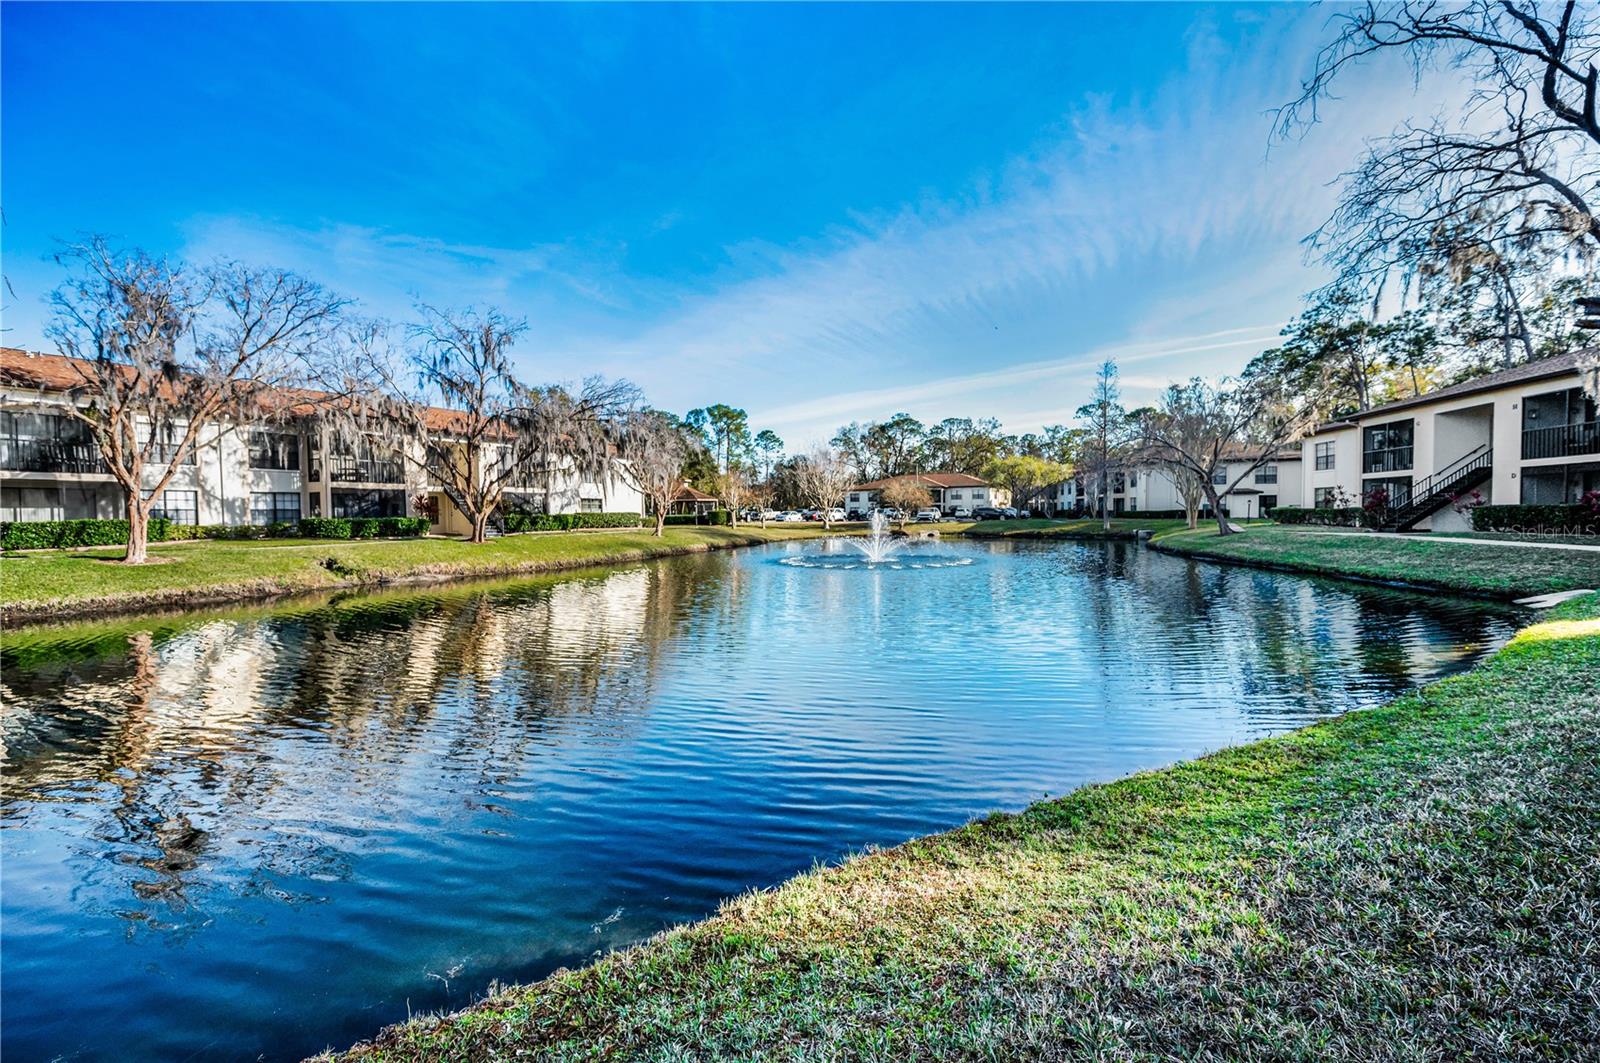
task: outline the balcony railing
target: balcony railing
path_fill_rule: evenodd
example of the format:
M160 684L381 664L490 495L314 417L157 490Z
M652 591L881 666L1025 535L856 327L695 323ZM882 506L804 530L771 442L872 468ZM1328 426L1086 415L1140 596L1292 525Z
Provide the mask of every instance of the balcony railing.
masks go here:
M329 480L336 482L381 483L405 483L403 462L397 458L391 459L337 454L330 456L328 463Z
M1600 454L1600 420L1525 430L1522 434L1522 458L1526 460L1596 454Z
M1413 446L1403 446L1363 451L1363 471L1367 473L1404 471L1410 471L1413 467Z
M97 447L93 443L72 442L44 439L20 439L16 440L0 440L0 468L11 471L58 473L107 473Z

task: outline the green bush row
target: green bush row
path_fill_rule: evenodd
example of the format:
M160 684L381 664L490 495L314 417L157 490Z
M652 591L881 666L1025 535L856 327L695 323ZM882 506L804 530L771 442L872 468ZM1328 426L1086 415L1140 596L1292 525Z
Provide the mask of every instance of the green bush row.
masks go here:
M129 523L124 519L76 519L55 521L16 521L0 522L0 547L8 550L81 547L86 546L122 546L128 542ZM173 524L165 518L153 518L149 522L148 535L149 541L164 541L172 538Z
M505 523L507 532L552 531L562 531L597 528L629 528L642 526L642 517L636 513L606 513L586 512L563 514L535 514L515 512L506 514Z
M1584 504L1566 504L1562 505L1483 505L1471 509L1472 524L1475 530L1494 531L1543 532L1553 534L1600 534L1600 512L1595 507Z
M431 525L427 517L389 517L367 518L313 517L300 519L297 532L301 537L329 539L356 539L417 537L425 534Z
M1303 524L1348 527L1376 527L1379 513L1357 507L1327 508L1281 507L1270 510L1273 521L1283 524Z

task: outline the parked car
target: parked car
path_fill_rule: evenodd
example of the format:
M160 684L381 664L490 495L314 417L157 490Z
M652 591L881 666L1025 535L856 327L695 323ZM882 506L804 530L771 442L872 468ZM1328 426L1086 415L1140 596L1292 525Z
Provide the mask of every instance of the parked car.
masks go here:
M971 515L973 519L978 521L1007 519L1002 510L994 507L978 507L973 510Z
M887 520L896 521L901 521L905 519L904 513L899 509L892 507L884 507L879 510Z
M1019 519L1019 513L1015 508L1009 507L1000 507L1001 519Z
M972 512L967 506L956 506L951 511L949 515L952 519L961 520L967 520L972 518Z
M826 520L830 522L841 522L847 519L845 511L837 506L827 511L826 516Z
M802 511L802 516L805 521L819 521L821 518L821 510L814 508L810 508Z
M786 511L778 515L775 519L780 522L799 522L805 520L799 511L790 511Z
M759 519L763 521L774 521L779 519L781 515L779 511L768 509L760 510Z
M915 521L920 523L927 522L939 522L943 516L937 508L926 508L917 511L914 517Z

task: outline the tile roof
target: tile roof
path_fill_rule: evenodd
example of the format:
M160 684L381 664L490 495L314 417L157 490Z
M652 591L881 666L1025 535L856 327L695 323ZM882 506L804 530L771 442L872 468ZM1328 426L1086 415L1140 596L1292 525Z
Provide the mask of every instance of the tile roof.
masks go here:
M68 391L88 387L95 378L95 371L88 362L60 355L31 352L18 348L0 346L0 386L58 391ZM444 433L462 428L465 415L462 411L430 406L426 408L424 416L428 430ZM316 402L332 397L329 392L300 388L275 388L274 393L290 406L303 404L307 413Z

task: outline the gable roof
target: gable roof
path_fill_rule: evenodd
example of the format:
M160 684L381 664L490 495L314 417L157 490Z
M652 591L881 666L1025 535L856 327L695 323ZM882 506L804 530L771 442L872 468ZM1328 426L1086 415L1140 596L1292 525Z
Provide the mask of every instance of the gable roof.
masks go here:
M697 490L687 483L683 483L671 498L670 502L717 502L716 497Z

